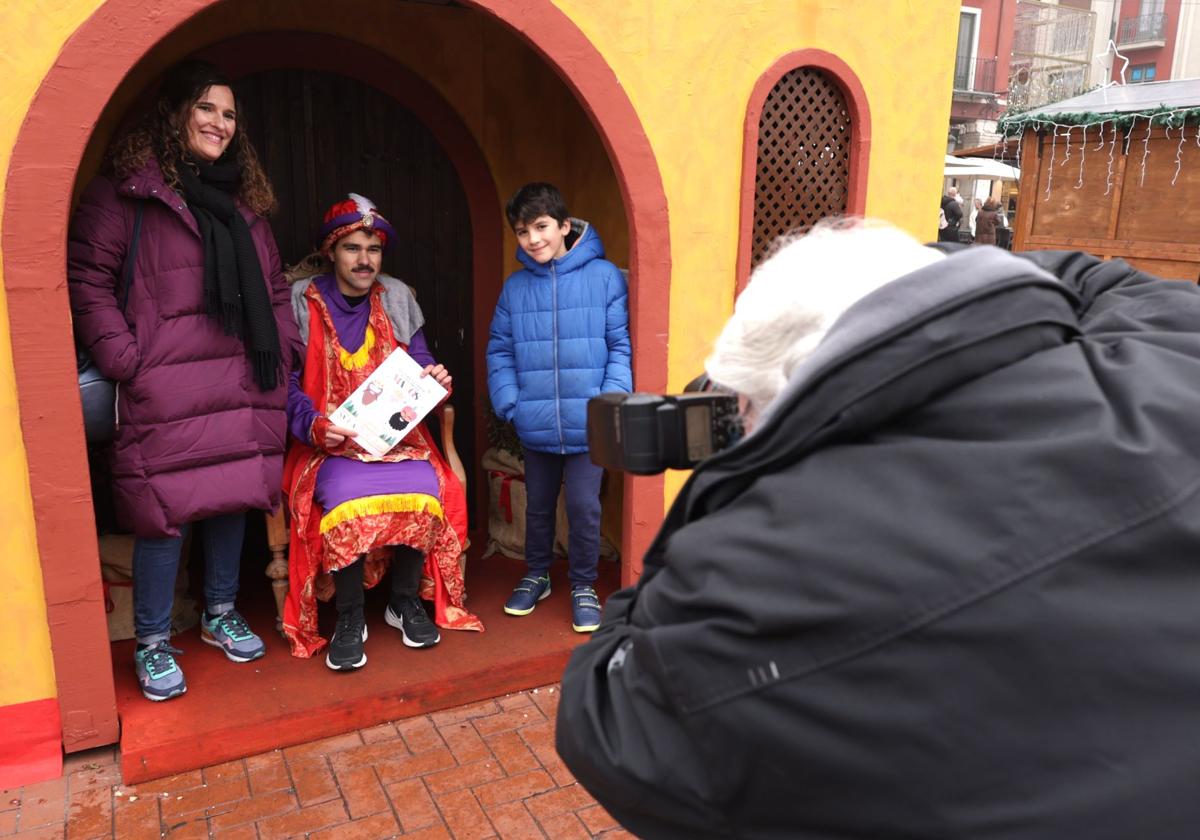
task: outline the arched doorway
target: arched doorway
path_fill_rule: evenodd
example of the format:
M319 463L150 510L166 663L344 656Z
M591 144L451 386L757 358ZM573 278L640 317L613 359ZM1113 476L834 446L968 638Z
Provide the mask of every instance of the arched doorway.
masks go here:
M3 259L23 436L28 464L66 750L73 751L115 741L117 732L112 675L107 647L81 426L76 411L49 411L75 390L67 300L60 272L45 270L45 254L63 252L73 190L86 146L103 108L146 51L198 16L224 3L220 0L179 0L148 15L139 0L108 0L73 34L40 86L13 149L4 202ZM537 51L566 83L589 115L616 170L630 228L631 312L636 383L641 390L666 389L670 246L666 199L654 155L636 112L611 68L576 25L549 0L468 0L461 5L501 21ZM640 558L663 514L663 481L625 478L622 579L632 581L640 571ZM493 236L488 252L498 253L499 206L483 199L489 179L486 167L462 177L472 215L478 280L482 237ZM371 59L318 53L288 55L291 67L336 62L357 68ZM426 123L440 137L462 127L461 119L443 104ZM494 298L475 308L476 330ZM469 132L460 132L458 142L467 147L478 142ZM494 225L482 231L476 221L490 217ZM291 19L281 13L277 26L291 25ZM394 74L376 78L391 85ZM498 290L499 272L490 280Z

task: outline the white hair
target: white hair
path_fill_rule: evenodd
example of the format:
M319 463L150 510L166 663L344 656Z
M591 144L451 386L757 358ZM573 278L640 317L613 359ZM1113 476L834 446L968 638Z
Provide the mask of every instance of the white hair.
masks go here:
M924 246L908 234L887 223L875 220L842 219L820 223L804 236L782 243L752 274L749 284L736 301L734 314L725 325L706 364L708 375L715 383L735 391L746 400L744 416L750 424L782 391L795 368L816 348L834 322L855 302L894 279L944 258L943 253Z

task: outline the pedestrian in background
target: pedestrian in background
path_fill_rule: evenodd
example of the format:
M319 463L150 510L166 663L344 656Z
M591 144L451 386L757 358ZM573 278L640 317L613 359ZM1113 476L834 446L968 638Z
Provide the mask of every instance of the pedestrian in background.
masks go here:
M957 190L952 187L942 198L940 205L947 223L945 227L939 230L938 240L946 242L959 242L958 234L963 218L963 212L957 197Z
M976 215L974 245L997 245L997 228L1002 226L999 206L994 199L989 198L982 206Z

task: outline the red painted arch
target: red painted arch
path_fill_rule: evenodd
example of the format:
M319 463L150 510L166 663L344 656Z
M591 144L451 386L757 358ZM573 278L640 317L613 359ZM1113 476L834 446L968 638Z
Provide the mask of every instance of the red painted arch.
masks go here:
M852 129L847 206L847 215L864 215L866 210L866 194L871 135L870 109L866 92L857 76L845 61L827 51L812 48L791 52L778 59L757 81L749 98L744 129L744 141L740 207L740 230L736 278L736 292L740 293L748 281L751 267L759 124L763 107L768 94L788 72L803 67L814 67L822 70L838 85L850 111Z
M66 751L75 751L116 741L118 728L84 446L71 347L69 306L64 279L66 232L79 163L104 108L124 78L151 47L193 17L222 0L177 0L155 4L151 15L144 0L107 0L68 40L38 90L18 134L7 175L3 212L3 261L22 433L26 451ZM631 102L598 50L550 0L464 0L469 5L498 18L538 51L569 85L597 127L616 170L630 224L631 316L636 382L642 390L664 390L666 385L670 258L667 204L656 160ZM662 517L663 481L625 478L622 580L630 583L641 571L641 557ZM490 312L491 300L477 300L476 311Z

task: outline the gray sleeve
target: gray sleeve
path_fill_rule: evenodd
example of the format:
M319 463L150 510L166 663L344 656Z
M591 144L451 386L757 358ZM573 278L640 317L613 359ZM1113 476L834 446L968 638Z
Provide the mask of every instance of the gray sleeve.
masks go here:
M425 320L420 307L416 300L415 293L407 284L397 278L382 274L379 279L384 286L383 305L390 319L397 340L407 345L413 336L424 324Z
M307 346L309 335L309 310L308 303L305 297L305 292L311 282L311 278L305 278L294 282L291 286L291 301L293 314L298 327L302 343Z

